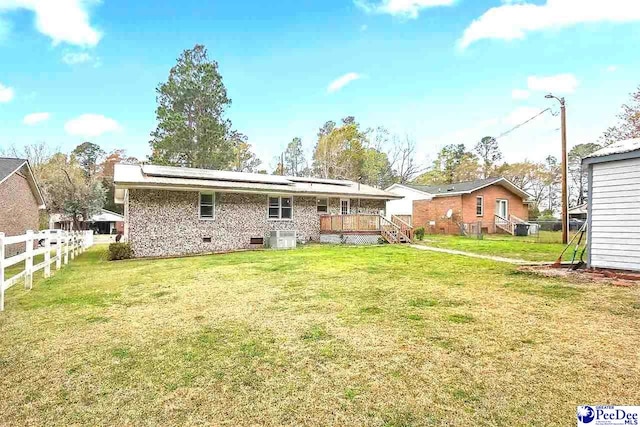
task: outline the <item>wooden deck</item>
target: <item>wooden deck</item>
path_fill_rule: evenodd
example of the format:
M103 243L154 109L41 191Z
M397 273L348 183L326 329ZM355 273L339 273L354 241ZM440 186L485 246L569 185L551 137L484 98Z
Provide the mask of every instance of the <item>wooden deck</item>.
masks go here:
M326 234L380 234L384 239L390 243L410 243L413 236L413 230L411 226L397 217L392 217L392 222L380 215L372 215L350 214L348 215L324 215L320 216L320 232Z

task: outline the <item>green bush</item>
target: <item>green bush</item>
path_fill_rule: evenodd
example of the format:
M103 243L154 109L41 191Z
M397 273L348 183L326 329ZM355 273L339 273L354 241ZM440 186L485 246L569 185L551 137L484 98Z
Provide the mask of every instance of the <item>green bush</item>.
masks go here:
M129 243L111 243L109 246L108 260L112 261L113 260L118 260L129 259L133 258L134 254L133 250Z
M419 227L414 230L414 234L417 239L421 241L423 240L425 234L425 230L424 227Z

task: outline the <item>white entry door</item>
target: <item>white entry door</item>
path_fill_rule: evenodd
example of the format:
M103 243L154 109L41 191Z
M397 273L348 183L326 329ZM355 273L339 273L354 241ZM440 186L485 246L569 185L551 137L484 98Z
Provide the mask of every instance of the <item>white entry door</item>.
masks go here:
M350 212L350 199L341 199L340 202L340 214L343 215L348 215Z
M497 200L496 201L496 207L495 214L504 219L508 219L508 201L503 199L499 199Z

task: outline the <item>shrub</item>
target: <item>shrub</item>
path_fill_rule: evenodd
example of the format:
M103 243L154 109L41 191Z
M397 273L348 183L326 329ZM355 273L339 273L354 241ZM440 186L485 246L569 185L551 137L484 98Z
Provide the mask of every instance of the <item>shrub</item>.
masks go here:
M414 234L417 239L421 241L424 239L425 231L424 227L419 227L414 230Z
M130 259L134 257L134 253L129 243L111 243L109 246L108 260L112 261L113 260L117 260Z

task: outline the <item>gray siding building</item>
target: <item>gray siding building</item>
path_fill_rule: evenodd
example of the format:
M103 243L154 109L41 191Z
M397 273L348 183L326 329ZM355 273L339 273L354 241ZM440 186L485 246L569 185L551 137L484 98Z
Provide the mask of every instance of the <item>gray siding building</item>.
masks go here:
M589 234L588 243L588 266L594 268L606 268L636 271L640 271L640 139L632 139L613 144L594 153L583 160L583 165L588 173L589 188L588 207Z

